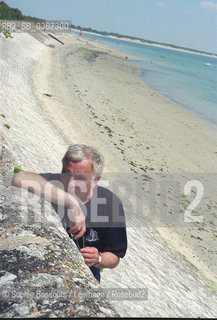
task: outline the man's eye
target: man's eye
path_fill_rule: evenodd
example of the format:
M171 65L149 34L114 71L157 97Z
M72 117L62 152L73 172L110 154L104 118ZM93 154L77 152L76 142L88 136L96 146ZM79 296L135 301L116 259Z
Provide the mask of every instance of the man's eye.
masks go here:
M75 175L74 178L76 180L80 180L85 181L86 179L86 177L82 175Z
M71 173L64 173L63 172L64 176L71 178L75 175Z

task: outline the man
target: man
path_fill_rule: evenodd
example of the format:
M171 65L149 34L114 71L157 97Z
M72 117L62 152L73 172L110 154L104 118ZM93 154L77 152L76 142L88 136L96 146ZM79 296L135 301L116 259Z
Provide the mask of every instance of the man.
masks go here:
M100 268L114 268L119 264L119 259L124 257L127 247L127 241L124 212L123 207L119 199L109 190L97 185L99 181L103 169L104 161L103 156L93 148L85 145L72 145L68 149L62 161L63 165L61 174L38 174L27 172L22 172L15 175L13 180L12 185L26 189L37 194L51 202L57 213L63 218L62 221L71 238L73 238L83 257L87 266L90 268L96 279L100 282Z

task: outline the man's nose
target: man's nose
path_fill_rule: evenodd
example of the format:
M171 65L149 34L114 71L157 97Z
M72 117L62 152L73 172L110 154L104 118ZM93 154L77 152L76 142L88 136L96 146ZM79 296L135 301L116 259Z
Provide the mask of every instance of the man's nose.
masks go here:
M76 186L78 181L77 180L76 181L74 177L70 177L68 181L68 186L73 187L75 187Z
M73 178L71 178L68 184L69 187L72 188L80 188L80 191L85 192L87 188L85 183L83 183L85 182L81 180L77 180Z

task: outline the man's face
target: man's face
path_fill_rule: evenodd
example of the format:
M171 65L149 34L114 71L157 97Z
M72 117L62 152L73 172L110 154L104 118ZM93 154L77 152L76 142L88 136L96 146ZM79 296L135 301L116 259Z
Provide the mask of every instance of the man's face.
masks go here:
M90 194L97 183L99 179L94 180L93 172L92 168L92 164L91 160L87 159L83 160L79 162L75 162L74 163L72 159L67 159L63 167L63 168L61 176L61 180L65 188L65 191L75 195L83 202L85 202Z

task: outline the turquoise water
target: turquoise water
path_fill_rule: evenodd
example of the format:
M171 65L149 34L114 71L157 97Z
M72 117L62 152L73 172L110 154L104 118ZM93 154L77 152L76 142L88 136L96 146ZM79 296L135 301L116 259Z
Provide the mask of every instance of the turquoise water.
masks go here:
M129 55L133 55L138 57L142 60L132 61L140 67L140 76L147 85L176 103L188 110L209 121L217 127L217 59L210 57L172 50L120 40L83 33L81 37L85 37L97 40ZM204 63L210 63L212 66L205 66ZM71 32L77 35L79 33Z

